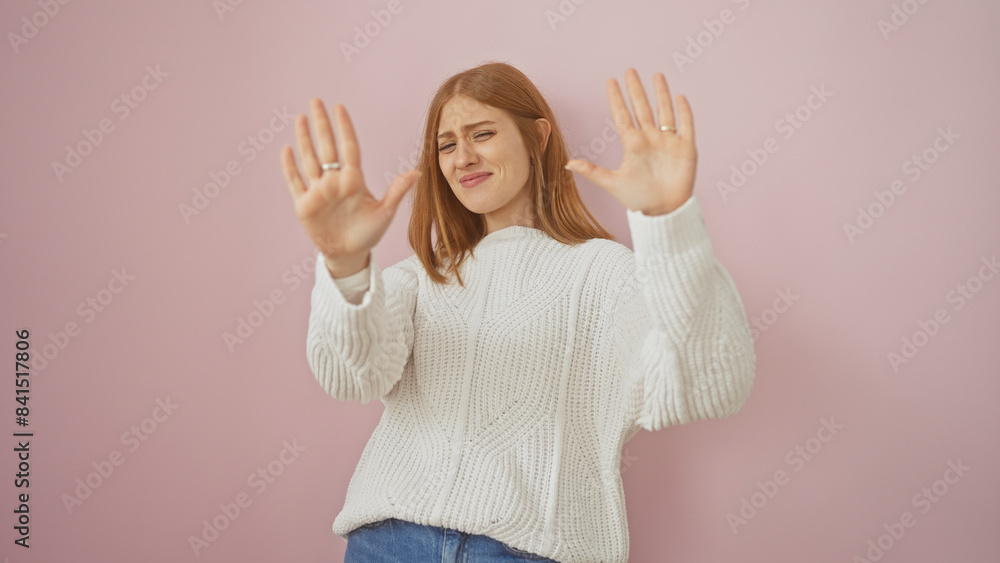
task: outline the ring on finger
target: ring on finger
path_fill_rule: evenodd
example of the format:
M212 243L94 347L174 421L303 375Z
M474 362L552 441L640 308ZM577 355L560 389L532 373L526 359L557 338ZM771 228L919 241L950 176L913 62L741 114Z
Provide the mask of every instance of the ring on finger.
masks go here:
M341 166L339 162L332 162L328 163L322 163L322 167L323 171L334 170L339 170Z
M665 125L661 125L660 128L661 131L670 131L676 133L677 129L675 128L677 127Z

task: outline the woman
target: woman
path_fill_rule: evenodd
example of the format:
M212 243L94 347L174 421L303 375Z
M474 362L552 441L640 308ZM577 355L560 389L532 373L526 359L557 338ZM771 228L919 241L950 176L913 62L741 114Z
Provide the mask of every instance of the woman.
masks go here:
M335 104L339 150L321 100L311 101L319 154L313 147L306 115L297 117L296 133L304 180L289 146L282 148L282 164L297 216L319 252L306 347L310 366L322 387L336 399L366 402L380 398L386 409L361 456L332 531L348 541L345 561L627 561L629 542L619 463L623 445L639 431L732 415L743 406L753 382L755 358L747 319L734 282L715 257L693 189L696 163L692 113L686 99L678 96L678 126L664 75L655 75L658 126L634 68L625 74L635 118L629 113L616 80L608 81L608 99L625 151L617 171L570 159L554 114L527 76L508 64L490 62L446 79L430 105L419 167L398 176L380 202L371 195L362 179L357 139L345 108ZM578 194L571 169L606 190L625 207L635 252L616 242L586 210ZM415 254L382 270L373 249L386 231L403 196L416 184L408 237Z

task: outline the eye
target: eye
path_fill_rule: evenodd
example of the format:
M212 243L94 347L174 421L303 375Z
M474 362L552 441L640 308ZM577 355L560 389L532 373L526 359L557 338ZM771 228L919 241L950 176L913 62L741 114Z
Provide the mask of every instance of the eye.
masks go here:
M494 135L495 133L491 131L483 131L475 134L474 137L477 139L487 139ZM449 142L444 145L440 146L438 150L441 152L443 152L449 149L454 146L454 143Z

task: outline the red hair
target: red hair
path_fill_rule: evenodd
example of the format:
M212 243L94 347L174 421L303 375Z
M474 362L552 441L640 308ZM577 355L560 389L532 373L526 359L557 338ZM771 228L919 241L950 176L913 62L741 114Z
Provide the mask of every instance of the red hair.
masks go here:
M408 234L409 242L433 282L447 283L447 277L438 271L446 257L449 265L444 273L453 273L460 285L464 286L457 269L487 232L483 215L469 211L456 197L439 167L437 151L437 130L443 106L455 96L464 95L505 112L515 123L528 152L531 166L528 182L536 226L563 244L575 244L595 238L615 240L588 211L579 195L573 173L563 168L569 158L565 142L552 110L533 83L521 71L506 63L492 62L455 74L442 83L432 101L428 113L418 169L422 174L416 183ZM537 118L545 118L552 127L544 152L541 147L542 137L536 122ZM437 240L432 242L432 230Z

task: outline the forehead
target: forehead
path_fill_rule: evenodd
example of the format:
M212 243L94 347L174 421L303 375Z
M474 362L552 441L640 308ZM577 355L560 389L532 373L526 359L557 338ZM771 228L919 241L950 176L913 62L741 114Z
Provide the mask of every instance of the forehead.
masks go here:
M442 106L439 127L439 133L443 130L449 130L454 126L460 126L467 123L472 123L488 119L499 123L506 121L506 116L503 111L474 99L463 95L459 95L452 98Z

